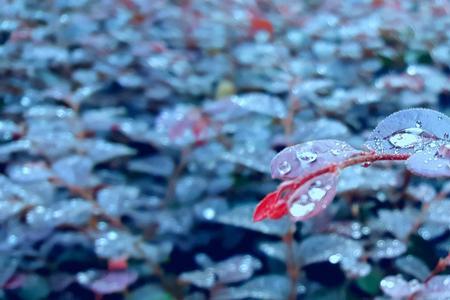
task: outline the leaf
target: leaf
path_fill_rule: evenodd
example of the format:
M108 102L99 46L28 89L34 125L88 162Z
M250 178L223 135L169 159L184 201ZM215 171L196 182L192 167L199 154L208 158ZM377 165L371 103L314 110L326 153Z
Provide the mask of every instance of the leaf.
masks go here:
M99 139L86 139L81 142L77 144L77 149L86 154L90 158L91 158L94 164L96 164L111 160L119 157L128 156L136 154L135 150L125 145L117 143L113 143L109 142Z
M300 243L298 250L302 264L305 265L332 260L332 261L337 262L344 260L357 260L363 255L364 251L362 244L360 242L334 234L321 234L309 237Z
M89 270L84 272L79 272L76 276L78 283L88 288L97 294L103 295L115 293L124 291L128 286L132 284L137 280L138 276L136 272L131 270L119 271L105 271Z
M395 299L400 299L407 298L411 296L419 291L423 289L423 285L421 284L415 279L407 281L400 275L394 276L387 276L380 282L380 286L384 293L389 296ZM437 299L435 298L429 298L432 299Z
M379 239L375 244L374 248L372 249L371 256L376 260L387 258L394 258L399 256L406 252L406 246L402 241L394 239Z
M50 288L46 280L42 277L33 274L26 277L25 281L18 291L18 294L22 299L33 300L47 299L50 292Z
M331 140L322 140L312 141L288 147L279 152L271 161L271 171L272 177L284 180L293 179L300 177L304 177L311 174L320 169L332 164L343 162L350 157L361 153L343 141Z
M407 159L406 164L407 169L413 173L419 175L426 177L450 177L450 157L447 155L445 156L440 154L442 148L447 149L448 146L450 149L450 144L443 144L437 149L437 145L433 147L423 150L414 154L409 158Z
M343 170L340 174L340 179L338 185L338 193L359 192L365 191L374 192L396 188L401 185L400 171L396 170L383 169L374 167L366 168L362 168L358 166L353 166Z
M278 196L279 195L278 190L274 192L270 193L258 203L253 214L253 221L258 222L268 218L271 219L277 219L281 218L287 214L287 206L286 202L279 201Z
M287 254L286 244L283 242L263 242L258 245L258 249L267 256L274 259L278 260L282 262L286 262L286 252ZM298 250L298 245L299 244L295 243L293 244L297 258L295 259L299 260L298 258L301 254Z
M418 279L422 281L426 279L426 277L430 274L430 270L426 264L423 261L416 257L412 255L408 255L403 257L398 258L395 262L395 266L401 271L409 275L411 275Z
M418 211L409 208L401 210L392 210L382 209L378 211L378 218L373 220L370 224L370 228L381 231L386 231L391 233L397 238L401 240L405 239L409 235L413 229L419 215Z
M380 281L381 281L383 277L383 273L378 269L374 268L369 274L356 280L356 283L359 288L370 295L374 296L379 293L380 287Z
M199 287L206 288L210 288L219 283L232 283L246 280L252 277L255 271L259 270L262 266L261 262L257 259L249 255L238 255L217 263L213 266L201 271L199 270L182 273L179 278L182 281L191 283Z
M287 299L290 284L288 278L278 275L263 275L255 278L240 286L236 287L223 288L214 293L212 297L213 300L227 300L232 299L237 300L250 298L253 299L280 300Z
M27 223L30 227L41 228L49 228L64 224L76 226L86 225L92 215L94 210L93 204L83 199L72 199L56 202L48 206L36 206L27 213L26 218Z
M224 261L217 263L213 268L216 275L219 283L230 283L242 281L251 278L255 271L260 269L262 266L261 262L257 259L249 255L238 255L240 256L235 256Z
M127 214L131 209L140 195L138 188L133 186L117 185L115 186L107 187L99 191L97 195L97 201L101 208L106 212L112 216L118 216Z
M431 300L429 299L438 300L443 300L450 299L450 275L438 275L433 277L426 283L424 288L414 299L421 300Z
M296 141L305 141L316 140L329 139L340 138L349 136L349 130L346 125L341 122L337 121L333 119L325 118L321 118L310 121L302 121L297 127L293 135Z
M430 222L426 221L417 231L417 234L423 239L427 241L435 239L443 235L447 231L448 227L448 225L438 223Z
M432 142L438 140L448 140L450 132L450 118L439 112L429 109L415 108L400 111L392 114L379 123L372 133L369 136L365 144L366 147L378 153L390 153L392 154L407 153L411 154L423 149Z
M176 300L170 294L165 291L159 286L157 285L148 284L143 286L142 286L134 290L127 295L125 299L128 300Z
M137 280L137 274L133 271L116 271L112 272L109 272L103 275L89 284L90 289L99 294L109 294L113 293L120 292L126 289L126 288Z
M337 173L329 173L315 177L301 186L290 195L287 202L288 210L290 216L293 221L303 221L309 219L323 211L331 202L334 198L336 194L336 188L338 180L338 176Z
M8 175L13 181L23 183L27 183L39 181L44 181L51 177L52 173L49 169L44 163L40 162L30 162L26 163L18 164L13 164L8 167L7 171Z
M290 223L287 219L283 219L278 221L268 220L261 221L256 223L252 221L252 216L254 209L255 204L243 204L233 208L229 211L224 214L218 216L215 221L220 223L244 228L251 230L260 232L271 235L282 236L287 233Z
M296 181L287 181L279 186L276 191L268 194L258 205L255 210L253 217L254 221L260 221L267 218L272 219L280 219L284 214L288 213L293 221L304 221L316 215L325 209L332 200L336 193L337 178L337 173L327 173L311 179L302 184Z
M170 156L166 155L154 155L146 158L140 158L131 160L128 164L128 169L135 172L140 172L152 175L157 176L169 177L172 173L174 168L175 168L175 164L173 160Z
M280 118L284 118L287 114L287 110L284 104L280 98L261 93L247 93L249 94L237 95L233 96L229 98L231 102L243 109L262 114L274 117Z
M89 158L85 156L77 155L70 155L72 156L67 156L58 160L53 163L52 168L56 176L67 184L72 186L87 187L93 186L97 183L97 179L92 175L92 171L94 166L94 162Z
M450 210L450 200L442 200L440 201L436 200L431 202L428 208L427 215L427 220L428 220L434 223L443 224L449 226L450 224L449 212Z

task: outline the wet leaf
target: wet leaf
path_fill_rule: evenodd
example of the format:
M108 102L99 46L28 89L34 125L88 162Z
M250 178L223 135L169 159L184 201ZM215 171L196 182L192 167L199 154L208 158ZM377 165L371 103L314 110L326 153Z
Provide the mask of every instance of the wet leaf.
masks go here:
M401 255L406 252L406 245L402 242L400 240L392 239L381 239L376 242L371 254L372 257L377 260L386 258L388 259L397 257Z
M339 163L359 153L358 151L346 143L336 140L317 140L285 148L272 159L271 166L271 171L272 177L285 180L288 179L294 179L300 177L304 177L320 169L335 163Z
M293 221L304 221L322 212L331 202L336 194L336 188L338 179L338 175L335 173L329 173L319 176L318 176L302 185L290 195L287 203L289 215Z
M278 300L287 299L289 288L289 282L287 278L279 275L266 275L257 277L242 285L237 287L231 287L218 290L218 292L213 295L212 299L216 300L237 299L235 300L251 298L257 299Z
M419 300L426 300L431 299L442 300L450 298L450 279L449 275L438 275L431 278L425 285L424 289L415 297Z
M354 261L359 259L364 254L363 248L360 242L356 241L334 234L322 234L320 235L316 235L309 237L300 243L298 251L301 255L300 259L303 265L321 262L330 261L337 263L344 260Z
M395 264L398 269L406 274L414 276L416 278L421 281L425 280L428 275L430 274L430 270L426 264L418 258L412 255L406 255L408 256L401 257L397 259L396 258Z
M401 299L409 297L414 294L423 289L423 285L415 279L410 281L406 281L401 275L394 276L388 276L382 279L379 285L385 294L395 299Z
M380 153L414 153L425 148L434 141L439 140L448 140L450 132L450 118L443 114L429 109L423 109L415 108L399 111L389 116L379 123L369 137L365 145L370 149Z

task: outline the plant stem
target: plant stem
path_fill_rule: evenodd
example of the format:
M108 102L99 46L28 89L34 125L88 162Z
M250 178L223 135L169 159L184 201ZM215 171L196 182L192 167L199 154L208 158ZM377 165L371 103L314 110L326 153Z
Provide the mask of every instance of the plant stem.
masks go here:
M376 162L377 161L399 161L408 159L410 156L410 154L378 154L371 152L362 152L345 161L340 163L331 164L307 175L298 179L283 182L279 187L279 190L285 186L289 186L292 188L297 188L305 183L310 180L318 176L328 173L333 173L345 168L355 165L359 164ZM295 184L292 183L295 182Z
M295 300L297 297L297 287L299 275L300 275L299 268L295 253L295 242L294 235L296 230L295 223L291 223L289 230L283 238L283 240L286 246L286 263L287 273L290 279L291 285L288 300Z
M168 185L166 191L165 197L164 198L163 205L167 205L171 203L175 195L175 190L177 181L179 177L183 171L186 165L187 161L187 157L189 154L191 150L190 148L184 148L181 153L180 161L173 172L169 179Z
M450 262L450 253L448 253L448 255L446 257L442 258L440 258L437 264L434 269L433 269L429 275L424 281L425 284L429 282L434 276L444 271L449 266Z

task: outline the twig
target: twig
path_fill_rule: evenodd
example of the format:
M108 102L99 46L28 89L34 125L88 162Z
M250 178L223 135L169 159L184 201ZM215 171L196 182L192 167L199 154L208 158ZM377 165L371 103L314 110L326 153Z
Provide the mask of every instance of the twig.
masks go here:
M283 242L285 243L286 247L286 265L287 273L290 279L291 285L288 300L295 300L297 297L297 286L300 273L299 265L298 264L295 253L295 241L294 237L296 229L295 223L291 223L289 230L283 238Z

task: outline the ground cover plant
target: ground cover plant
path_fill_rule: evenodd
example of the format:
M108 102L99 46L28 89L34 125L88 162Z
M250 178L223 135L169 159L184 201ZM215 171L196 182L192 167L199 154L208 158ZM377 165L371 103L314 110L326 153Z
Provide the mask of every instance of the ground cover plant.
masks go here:
M333 299L450 299L448 267L450 246L449 124L450 100L450 1L373 0L246 0L54 0L0 0L0 299L124 299L128 300Z

